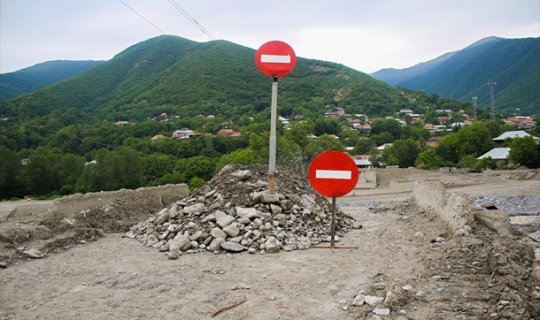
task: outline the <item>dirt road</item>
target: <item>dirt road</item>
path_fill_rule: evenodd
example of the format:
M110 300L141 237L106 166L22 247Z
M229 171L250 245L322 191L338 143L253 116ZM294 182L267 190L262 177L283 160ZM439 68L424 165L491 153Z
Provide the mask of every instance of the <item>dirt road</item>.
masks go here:
M343 209L363 225L363 229L350 231L337 245L356 249L312 249L272 254L220 254L206 253L184 254L177 260L170 260L162 253L116 233L107 235L97 241L79 245L41 259L18 263L0 271L0 319L260 319L499 319L532 319L540 310L530 306L537 302L529 299L534 286L529 279L532 257L531 249L521 244L520 235L510 239L496 239L488 229L478 225L470 237L454 237L444 223L423 212L410 203L387 193L383 198L385 202L370 208L355 206L359 198L339 199L352 205ZM506 192L540 194L539 180L522 181L502 180L506 184L496 183L501 177L489 177L476 184L454 186L475 195L498 192L506 188ZM387 298L387 303L376 307L360 303L369 297ZM210 315L222 310L215 318Z
M425 237L415 238L416 229L404 220L402 215L394 213L384 214L371 213L366 209L347 209L364 224L364 229L351 231L339 244L358 247L358 249L314 249L274 254L200 254L184 255L178 260L171 261L156 250L141 246L137 241L121 238L121 234L111 234L96 242L80 246L42 260L33 261L1 271L0 314L9 319L102 319L106 318L125 319L209 319L211 312L245 297L245 303L216 317L222 319L357 319L354 310L349 306L356 295L366 290L376 281L391 290L394 286L417 285L417 275L424 273L420 251L431 242ZM410 315L424 315L428 310L414 310L412 306L403 311Z

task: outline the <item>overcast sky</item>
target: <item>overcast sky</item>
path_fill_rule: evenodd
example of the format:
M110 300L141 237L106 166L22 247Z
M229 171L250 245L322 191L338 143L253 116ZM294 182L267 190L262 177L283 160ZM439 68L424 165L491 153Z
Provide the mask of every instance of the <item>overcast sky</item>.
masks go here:
M494 36L509 38L540 37L540 0L310 0L278 0L266 1L244 0L0 0L0 73L10 72L48 60L107 60L133 44L161 34L171 34L202 42L211 40L175 8L171 2L176 2L203 26L213 37L230 41L255 49L269 40L281 40L290 44L298 56L336 62L369 73L385 68L403 68L432 59L444 53L461 49L485 37ZM126 5L141 14L148 22L132 11Z

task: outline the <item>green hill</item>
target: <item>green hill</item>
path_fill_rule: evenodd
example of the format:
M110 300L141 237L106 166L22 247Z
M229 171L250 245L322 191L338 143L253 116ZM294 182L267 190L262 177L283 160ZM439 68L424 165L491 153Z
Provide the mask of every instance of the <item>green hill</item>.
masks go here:
M271 81L257 70L254 63L254 50L224 40L200 43L175 36L159 36L131 46L110 60L76 76L43 89L0 104L0 143L3 135L16 148L33 148L47 140L53 134L64 127L78 124L91 125L123 120L138 122L155 117L164 112L178 118L187 118L199 115L215 115L229 121L243 116L254 117L261 114L265 119L269 111L271 88ZM294 71L287 77L279 80L278 112L285 117L300 115L306 118L322 117L328 108L343 107L349 114L388 115L393 114L403 108L412 108L420 112L433 103L431 98L422 94L394 88L365 74L336 63L298 58Z
M26 68L19 70L15 72L0 74L0 101L4 101L15 98L20 95L34 91L50 85L57 82L73 76L99 65L103 61L62 61L51 61L45 62Z
M506 39L491 37L482 40L462 50L452 53L449 57L445 55L445 59L438 58L427 63L401 70L382 70L373 74L375 78L386 81L396 86L438 94L445 97L467 101L471 101L472 96L477 96L480 107L489 105L489 88L486 84L490 81L495 81L496 103L497 109L514 112L516 108L520 108L522 113L529 114L535 114L540 112L540 92L538 88L540 81L540 38L512 39ZM426 71L425 64L430 66Z
M254 50L225 41L215 41L200 43L174 36L160 36L137 44L120 53L113 58L73 78L2 104L0 115L21 120L61 112L74 108L82 117L79 121L98 120L141 120L166 111L186 116L200 114L256 114L268 106L270 98L270 80L259 73L254 64ZM335 63L299 58L295 70L286 78L280 79L279 104L285 110L312 112L316 110L322 111L326 105L340 106L357 113L386 114L410 104L409 99L402 92L372 78L365 74Z

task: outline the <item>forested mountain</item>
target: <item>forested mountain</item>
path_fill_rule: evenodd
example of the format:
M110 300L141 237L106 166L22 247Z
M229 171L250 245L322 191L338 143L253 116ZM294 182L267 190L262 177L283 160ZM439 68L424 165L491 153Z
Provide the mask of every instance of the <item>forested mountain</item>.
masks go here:
M33 66L9 73L0 74L0 101L5 101L16 97L23 94L37 90L78 74L96 66L104 61L65 61L59 60L57 61L50 61L37 64Z
M29 118L71 108L97 119L118 120L141 120L160 112L171 112L181 114L225 114L231 116L235 114L256 113L268 105L270 90L270 80L260 74L254 64L254 50L225 41L216 41L200 43L174 36L159 36L132 46L108 61L79 76L4 104L1 111L4 116ZM280 105L287 110L322 108L327 104L357 108L357 112L364 111L382 114L408 104L408 100L396 90L362 73L338 64L300 58L294 71L286 78L280 79Z
M449 53L430 61L405 69L384 69L372 74L375 78L399 87L439 94L445 97L469 101L476 95L480 106L489 104L489 88L487 84L490 80L496 82L495 88L497 109L513 112L517 108L521 108L521 113L530 114L540 113L540 91L538 87L540 83L540 38L508 39L490 37L477 42L459 51Z

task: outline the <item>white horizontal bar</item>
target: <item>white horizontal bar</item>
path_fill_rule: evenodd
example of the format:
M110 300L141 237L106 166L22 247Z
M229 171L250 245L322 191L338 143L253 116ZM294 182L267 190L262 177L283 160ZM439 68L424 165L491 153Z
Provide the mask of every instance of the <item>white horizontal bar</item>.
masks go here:
M261 57L261 62L266 63L291 63L291 59L290 55L270 55L262 54Z
M325 179L345 179L350 180L352 177L352 172L347 170L348 171L342 170L316 170L316 178Z

